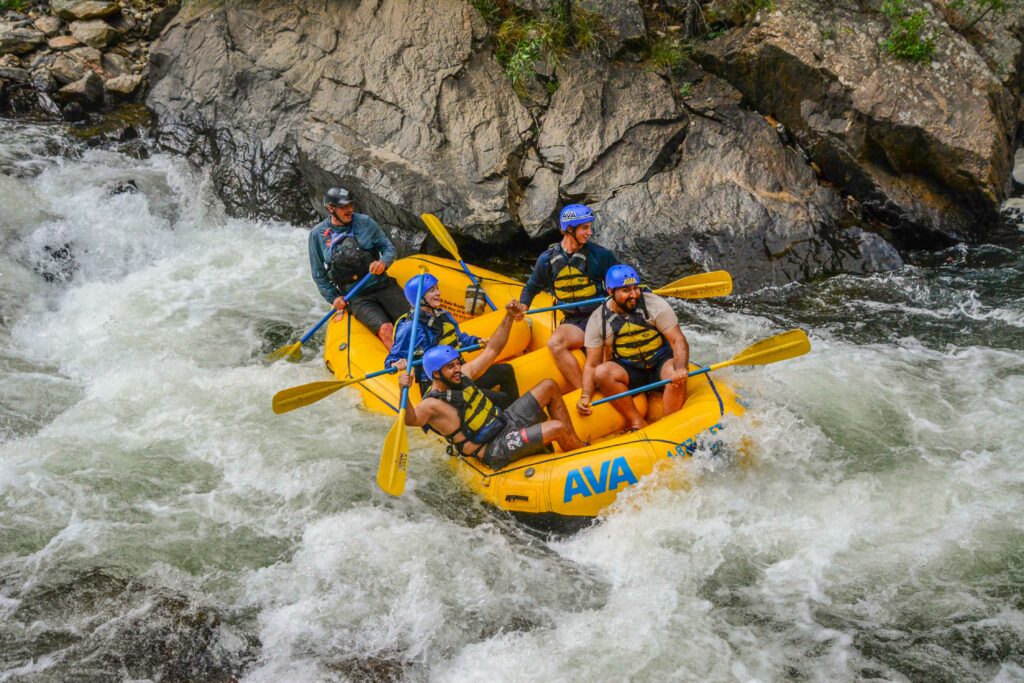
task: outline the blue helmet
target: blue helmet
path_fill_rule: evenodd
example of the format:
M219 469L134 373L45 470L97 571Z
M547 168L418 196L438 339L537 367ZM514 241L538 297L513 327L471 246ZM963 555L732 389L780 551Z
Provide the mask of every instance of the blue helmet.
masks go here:
M404 289L405 296L409 303L416 306L417 291L421 278L422 280L422 288L419 295L425 294L430 289L438 284L438 280L433 274L425 273L413 277L405 284Z
M592 211L588 206L581 204L571 204L564 207L560 213L559 226L561 231L565 232L569 229L594 221L594 215Z
M622 264L618 264L609 268L605 276L605 284L608 290L612 290L623 287L638 285L640 284L640 278L635 269L628 265Z
M423 360L423 368L427 376L432 378L434 373L438 371L444 366L456 359L460 357L460 353L454 348L448 345L439 345L428 350L424 353Z

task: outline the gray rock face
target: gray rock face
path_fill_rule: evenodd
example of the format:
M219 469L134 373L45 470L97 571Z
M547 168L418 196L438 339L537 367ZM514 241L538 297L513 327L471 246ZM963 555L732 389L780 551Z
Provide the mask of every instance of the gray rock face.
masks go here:
M454 230L492 240L514 234L507 205L510 160L520 151L531 121L495 62L473 49L486 30L475 10L461 1L393 0L324 5L310 0L284 5L267 0L242 7L183 8L153 48L150 103L159 116L162 143L212 164L215 178L231 193L250 198L230 208L241 213L272 213L298 220L308 219L311 203L297 199L307 191L315 197L329 184L343 184L355 193L361 205L381 222L411 227L419 224L419 213L432 211Z
M105 47L117 37L117 32L114 28L101 19L72 22L69 27L72 36L81 42L91 47L99 49Z
M662 150L659 143L678 133L685 117L665 81L652 71L601 61L579 60L562 65L559 70L560 87L553 97L538 139L538 152L545 162L562 168L560 187L566 194L599 196L619 186L641 180Z
M540 168L534 174L530 183L526 188L523 203L519 206L518 216L523 227L531 237L536 238L551 230L554 225L552 220L558 207L559 193L559 175L548 168Z
M16 28L8 24L0 23L0 54L23 54L31 51L46 40L45 34L38 30L30 28Z
M708 76L694 91L686 112L678 105L669 112L670 86L662 81L660 95L652 82L644 96L648 119L626 109L605 119L603 152L592 156L593 162L578 168L567 186L585 187L589 196L605 198L594 206L598 214L596 240L611 247L620 258L637 263L652 282L665 282L693 272L723 268L732 272L738 291L814 277L823 273L847 270L866 272L896 268L902 262L894 249L879 238L855 228L834 227L849 221L838 194L818 183L814 173L796 150L783 146L774 128L762 117L739 107L740 94L723 82ZM587 147L575 138L594 135L586 125L564 131L568 146ZM613 84L617 77L612 71L607 80Z
M120 7L117 3L97 0L50 0L51 12L61 18L67 20L82 20L107 18L116 14L120 11Z
M736 31L708 45L697 56L703 67L734 84L752 105L782 122L821 168L826 178L860 201L870 212L895 228L894 235L910 241L921 232L959 238L977 233L996 219L1010 171L1011 143L1016 125L1014 102L1018 92L1003 86L1003 79L964 38L936 20L928 24L936 39L936 53L930 66L900 61L884 53L878 44L888 31L881 17L845 9L779 0L776 11L754 28ZM1024 63L1018 42L1012 64ZM856 26L856 30L835 30L844 26Z
M604 17L616 35L619 41L625 41L643 38L646 34L646 26L642 9L638 0L579 0L579 6L584 9L598 14Z

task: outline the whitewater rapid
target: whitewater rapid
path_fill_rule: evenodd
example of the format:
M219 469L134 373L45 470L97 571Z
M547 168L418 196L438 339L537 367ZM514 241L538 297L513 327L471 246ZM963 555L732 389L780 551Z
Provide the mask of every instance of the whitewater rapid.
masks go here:
M695 361L720 361L762 338L797 325L810 331L814 350L807 356L765 367L724 370L718 378L737 387L751 408L720 433L735 460L705 453L629 490L598 524L569 537L545 537L478 503L453 478L436 443L413 435L409 484L402 499L378 491L374 475L389 419L361 410L354 392L342 391L308 408L275 417L269 400L281 388L327 378L315 339L301 363L265 364L264 353L298 338L325 310L308 274L305 227L227 218L201 172L161 153L141 160L103 150L75 148L55 129L4 123L0 148L0 681L141 680L343 681L347 680L1024 681L1024 467L1024 260L1015 246L988 245L920 259L901 272L864 278L849 276L755 293L725 302L677 302Z

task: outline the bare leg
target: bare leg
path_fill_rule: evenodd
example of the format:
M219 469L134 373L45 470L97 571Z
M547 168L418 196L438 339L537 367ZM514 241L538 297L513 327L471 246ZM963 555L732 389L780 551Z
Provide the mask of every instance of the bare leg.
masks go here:
M578 361L572 354L572 350L584 348L584 332L574 325L562 324L557 327L548 341L547 345L553 357L556 366L568 382L570 389L579 388L582 384L582 373Z
M616 363L608 361L598 366L596 373L596 381L603 395L609 396L629 390L628 376L625 370ZM634 405L632 396L626 396L611 402L612 406L624 417L630 429L640 429L648 425Z
M671 383L665 385L663 396L663 403L664 415L669 415L679 410L685 402L687 395L687 386L677 387ZM663 364L660 373L661 379L668 379L671 375L674 367L673 360Z
M392 323L385 323L378 330L377 335L389 352L392 348L394 335L394 327Z
M545 379L529 391L552 419L543 423L542 428L545 445L556 440L563 451L569 451L586 445L575 432L568 410L560 393L558 385L553 380Z

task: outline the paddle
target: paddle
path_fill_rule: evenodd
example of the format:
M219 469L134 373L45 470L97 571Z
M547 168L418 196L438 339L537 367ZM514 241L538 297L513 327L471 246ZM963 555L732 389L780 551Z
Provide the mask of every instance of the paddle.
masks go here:
M726 271L714 271L685 277L652 291L656 295L678 298L691 299L725 296L731 293L733 284L730 274ZM577 307L605 302L606 297L600 297L585 300L528 310L527 315L555 310Z
M332 394L346 386L363 382L372 378L387 374L393 374L397 372L397 367L392 367L372 372L361 377L342 380L320 381L284 389L276 393L273 398L272 406L274 414L282 414L316 402ZM462 353L474 351L483 347L479 343L459 349ZM411 368L422 365L422 359L413 362Z
M689 378L734 365L764 365L803 355L810 350L810 342L805 332L800 329L794 329L757 342L730 359L690 373ZM671 380L662 380L595 401L590 405L595 406L627 396L651 390L668 384Z
M297 342L280 348L267 356L268 361L273 362L282 358L287 358L291 360L295 354L299 353L302 345L334 315L338 312L332 308L328 313ZM352 299L371 277L372 273L366 273L348 293L344 298L347 302Z
M431 233L442 247L452 255L454 259L458 261L464 271L471 281L479 290L492 311L497 310L496 307L470 270L465 262L462 260L454 241L446 229L437 217L432 214L425 213L420 216Z
M393 496L400 496L404 490L409 453L405 421L409 387L405 386L402 390L398 416L392 428L386 437L377 474L377 482L381 489ZM424 278L419 278L417 286L412 327L407 354L407 367L412 366L418 328L418 320L422 307L420 303L423 291ZM420 273L424 273L427 269L421 266Z

